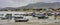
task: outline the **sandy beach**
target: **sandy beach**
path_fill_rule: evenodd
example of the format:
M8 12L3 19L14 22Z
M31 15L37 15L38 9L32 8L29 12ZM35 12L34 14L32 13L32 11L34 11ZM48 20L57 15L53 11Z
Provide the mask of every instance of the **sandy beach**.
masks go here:
M60 23L55 23L45 24L41 23L43 24L38 23L34 23L22 22L16 22L14 23L13 23L1 24L0 25L60 25Z

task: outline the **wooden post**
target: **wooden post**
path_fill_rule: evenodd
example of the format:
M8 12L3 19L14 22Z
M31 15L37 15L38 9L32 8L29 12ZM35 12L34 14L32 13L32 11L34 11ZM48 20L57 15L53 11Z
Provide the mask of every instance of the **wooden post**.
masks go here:
M55 21L57 16L55 12Z

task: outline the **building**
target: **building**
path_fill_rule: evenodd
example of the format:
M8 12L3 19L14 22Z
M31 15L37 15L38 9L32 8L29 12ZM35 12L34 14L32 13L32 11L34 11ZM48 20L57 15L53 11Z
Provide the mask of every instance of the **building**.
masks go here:
M22 15L27 18L27 19L32 20L34 19L34 20L39 20L41 19L44 20L46 18L48 20L50 19L50 20L57 20L57 19L60 19L60 15L59 15L59 12L58 13L56 9L44 9L44 8L41 8L41 9L15 9L15 10L10 10L10 9L7 9L7 11L4 11L4 10L0 11L0 17L2 17L3 20L5 18L5 19L12 19L12 17L17 16L17 17ZM33 17L33 16L36 16L36 17ZM35 13L33 14L33 13ZM59 10L58 11L59 11Z

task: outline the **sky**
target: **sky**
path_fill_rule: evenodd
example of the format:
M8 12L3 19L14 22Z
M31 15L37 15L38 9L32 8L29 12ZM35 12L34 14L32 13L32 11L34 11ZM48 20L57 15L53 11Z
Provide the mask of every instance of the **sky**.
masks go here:
M0 7L18 7L25 6L32 3L43 2L47 2L45 3L49 2L48 3L56 2L60 2L60 0L0 0Z

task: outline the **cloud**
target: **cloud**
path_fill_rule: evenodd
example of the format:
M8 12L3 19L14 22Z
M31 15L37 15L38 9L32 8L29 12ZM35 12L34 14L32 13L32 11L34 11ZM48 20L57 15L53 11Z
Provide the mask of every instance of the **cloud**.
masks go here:
M17 1L11 0L0 0L0 7L16 7L23 6L29 4L29 2L27 3L26 1L24 2L19 1L18 3L18 0Z
M42 2L60 2L60 0L0 0L0 7L18 7L27 5L31 3Z
M12 0L12 1L20 3L20 2L23 3L31 3L42 2L53 2L60 1L60 0Z

